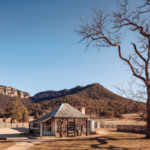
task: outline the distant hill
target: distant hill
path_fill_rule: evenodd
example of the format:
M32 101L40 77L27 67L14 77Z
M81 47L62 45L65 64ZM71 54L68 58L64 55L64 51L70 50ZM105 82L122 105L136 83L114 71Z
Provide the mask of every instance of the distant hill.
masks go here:
M89 114L94 113L104 115L108 114L113 115L116 113L120 113L121 114L129 112L135 112L139 110L140 109L144 109L146 108L144 103L142 103L127 99L122 97L118 95L113 93L105 88L101 85L97 83L93 83L95 84L91 84L84 87L78 86L69 90L68 89L62 90L61 91L64 95L63 95L63 96L58 95L58 97L52 98L54 97L41 98L34 100L34 104L29 106L28 107L30 111L30 113L35 111L36 110L42 113L43 112L49 112L58 106L62 103L68 103L72 105L74 107L78 109L81 107L86 107L86 113ZM60 91L58 91L50 91L55 93ZM64 93L64 91L69 91L65 93L65 95ZM49 91L45 91L48 92L50 92ZM44 94L44 92L41 93Z
M74 107L78 109L81 107L86 107L86 112L87 114L91 114L93 113L98 114L102 116L115 116L115 114L121 114L129 112L136 112L140 109L145 109L146 104L144 103L138 102L131 100L129 100L118 95L113 93L105 88L101 85L97 83L93 83L95 84L91 84L84 87L78 86L74 88L70 89L61 90L62 94L64 95L58 94L56 93L61 91L50 91L53 94L49 97L38 98L34 99L34 97L26 99L21 99L22 103L29 109L30 114L33 114L36 110L40 113L44 113L52 111L54 109L62 103L68 103L72 105ZM0 113L2 113L3 114L7 104L11 98L11 97L0 94ZM67 91L65 94L62 92ZM39 92L43 94L45 92ZM48 91L46 91L46 92L50 92Z

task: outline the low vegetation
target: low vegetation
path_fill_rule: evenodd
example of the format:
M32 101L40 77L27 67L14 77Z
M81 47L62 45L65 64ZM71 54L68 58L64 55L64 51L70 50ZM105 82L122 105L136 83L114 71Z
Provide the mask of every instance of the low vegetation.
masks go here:
M128 133L115 132L114 130L110 130L109 134L107 135L96 137L87 137L80 139L79 138L73 139L63 139L59 141L49 141L40 143L33 146L28 149L29 150L35 150L39 149L42 150L67 149L84 149L89 150L93 149L112 150L149 150L150 148L150 144L149 139L145 139L145 135L144 134ZM103 133L104 131L105 133L104 129L101 129Z

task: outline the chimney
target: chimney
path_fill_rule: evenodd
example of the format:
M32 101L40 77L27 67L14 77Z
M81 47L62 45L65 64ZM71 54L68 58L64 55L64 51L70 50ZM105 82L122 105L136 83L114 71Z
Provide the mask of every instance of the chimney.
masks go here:
M85 116L85 107L81 107L80 109L80 113L81 111Z

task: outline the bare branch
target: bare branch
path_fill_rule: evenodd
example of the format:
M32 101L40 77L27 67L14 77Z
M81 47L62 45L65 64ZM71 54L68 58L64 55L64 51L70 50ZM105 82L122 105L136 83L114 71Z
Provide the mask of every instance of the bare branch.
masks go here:
M130 43L134 46L135 53L136 52L141 59L146 63L145 57L144 59L143 57L137 49L136 45L134 43Z

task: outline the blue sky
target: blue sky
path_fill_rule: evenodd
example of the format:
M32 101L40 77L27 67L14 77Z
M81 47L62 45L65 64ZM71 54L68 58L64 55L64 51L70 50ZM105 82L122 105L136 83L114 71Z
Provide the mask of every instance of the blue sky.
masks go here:
M120 82L126 81L131 76L130 72L126 71L126 67L122 61L119 58L116 48L111 47L108 49L103 48L98 54L96 48L90 47L86 53L84 43L77 44L81 37L74 33L74 25L80 24L80 18L85 18L93 13L91 9L95 7L102 9L103 7L107 6L109 10L116 10L115 4L116 0L57 0L53 1L47 0L28 0L24 1L16 0L8 0L6 1L0 1L0 50L1 54L0 65L0 85L9 86L30 93L32 96L39 92L49 90L59 90L72 88L78 85L83 86L94 83L99 83L113 92L117 91L112 87ZM126 50L132 49L130 44L130 40L135 41L135 37L128 32L125 31L127 38L124 39L122 53L126 55ZM133 0L130 2L134 4Z

